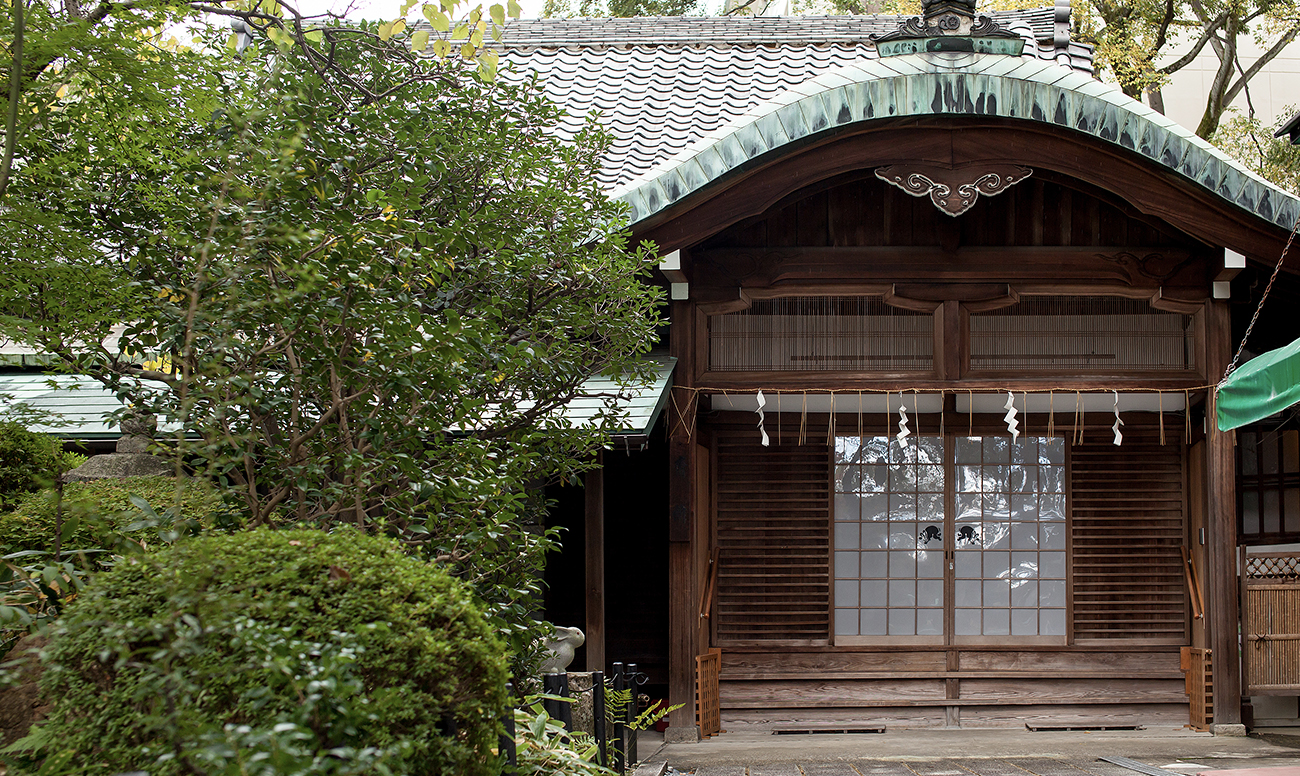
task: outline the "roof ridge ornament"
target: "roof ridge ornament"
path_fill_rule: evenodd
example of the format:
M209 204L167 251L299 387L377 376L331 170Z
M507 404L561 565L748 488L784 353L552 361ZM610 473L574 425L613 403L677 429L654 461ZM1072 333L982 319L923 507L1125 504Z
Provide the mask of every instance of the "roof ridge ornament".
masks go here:
M1019 33L1004 27L987 15L975 13L975 0L922 0L922 15L911 17L902 22L896 31L877 36L871 36L881 57L915 53L952 51L957 52L995 53L1018 56L1023 52L1024 40Z

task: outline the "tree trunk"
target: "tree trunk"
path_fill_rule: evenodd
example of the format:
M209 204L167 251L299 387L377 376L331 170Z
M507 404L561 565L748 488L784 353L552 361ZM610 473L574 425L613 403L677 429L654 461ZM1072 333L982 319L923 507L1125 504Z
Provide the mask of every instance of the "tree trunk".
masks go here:
M1241 24L1240 16L1232 15L1223 27L1223 40L1212 40L1212 47L1219 59L1220 63L1210 87L1205 111L1196 130L1197 136L1207 140L1216 132L1223 114L1228 106L1225 97L1231 82Z
M1166 113L1161 87L1154 87L1147 90L1146 94L1148 105L1154 110L1163 115Z

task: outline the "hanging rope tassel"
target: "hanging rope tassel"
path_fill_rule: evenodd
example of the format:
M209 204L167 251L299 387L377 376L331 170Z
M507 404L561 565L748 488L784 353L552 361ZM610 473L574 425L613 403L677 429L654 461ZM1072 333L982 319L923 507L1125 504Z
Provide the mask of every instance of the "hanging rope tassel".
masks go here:
M1048 435L1050 437L1054 437L1054 391L1049 391L1049 412Z
M1114 398L1114 413L1115 421L1112 427L1114 435L1113 445L1118 446L1122 444L1123 436L1119 428L1125 424L1120 417L1118 405L1118 395L1117 391L1112 391Z
M833 445L836 432L835 392L833 389L830 393L830 412L829 416L827 438L826 442L828 446Z
M974 413L973 400L973 391L968 390L968 432L967 436L969 437L973 436L973 417Z
M1027 392L1022 392L1022 405L1025 409L1023 411L1024 416L1023 421L1023 432L1028 438L1029 432L1029 414Z
M802 407L798 443L801 446L805 444L806 438L807 414L807 395L806 392L802 394Z
M770 441L767 433L765 429L765 416L764 409L766 405L766 399L761 389L757 394L757 404L758 426L761 436L761 442L762 446L766 447L770 446Z
M859 462L861 461L862 451L865 447L862 406L862 392L858 390L858 426L859 448Z
M1158 391L1158 405L1159 425L1160 445L1163 446L1166 444L1165 428L1163 413L1163 391Z
M1008 431L1012 434L1013 440L1013 445L1017 440L1020 433L1018 428L1019 422L1016 418L1018 413L1014 405L1014 395L1008 390L1007 400L1004 407L1007 411L1003 419L1007 424Z
M1080 391L1076 391L1076 402L1074 426L1072 442L1077 445L1083 443L1083 430L1082 426L1083 414Z

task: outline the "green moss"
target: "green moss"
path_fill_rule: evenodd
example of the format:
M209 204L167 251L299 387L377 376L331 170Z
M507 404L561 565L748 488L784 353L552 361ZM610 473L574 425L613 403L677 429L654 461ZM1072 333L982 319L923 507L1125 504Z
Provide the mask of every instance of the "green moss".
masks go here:
M388 746L405 739L411 746L400 773L477 775L495 772L496 721L505 706L503 649L464 587L440 569L405 555L393 541L348 530L335 533L257 530L187 540L149 555L132 557L101 574L52 631L41 690L54 705L37 738L51 742L43 755L72 752L65 773L110 774L143 769L156 776L184 772L175 761L160 761L141 750L172 751L177 736L192 743L198 731L220 729L221 724L269 725L297 706L299 698L235 646L234 624L251 619L314 642L338 641L337 632L355 634L358 653L354 667L364 685L364 722L343 742L322 740L321 746ZM172 686L158 677L181 676L191 689L165 697L156 688ZM12 774L34 765L18 760ZM443 734L449 723L454 723L455 735ZM172 704L179 704L179 714L167 715Z
M129 501L132 495L140 496L160 512L175 503L177 481L169 477L135 477L131 478L70 483L64 486L63 501L64 522L76 521L76 530L61 543L64 551L109 546L107 534L125 527L138 518L139 510ZM11 513L0 514L0 547L6 553L28 550L50 551L54 547L57 496L54 490L48 489L24 495ZM202 480L183 480L178 513L210 526L212 516L223 511L219 495Z

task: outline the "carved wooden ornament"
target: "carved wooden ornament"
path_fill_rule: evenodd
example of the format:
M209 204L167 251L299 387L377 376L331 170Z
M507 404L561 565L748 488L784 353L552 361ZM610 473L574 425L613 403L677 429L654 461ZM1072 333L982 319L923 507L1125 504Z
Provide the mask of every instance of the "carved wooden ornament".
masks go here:
M951 216L958 216L973 206L981 194L992 196L1031 176L1033 169L1009 164L976 164L962 165L952 168L919 164L901 164L878 168L875 172L877 177L917 197L929 196L937 208Z

